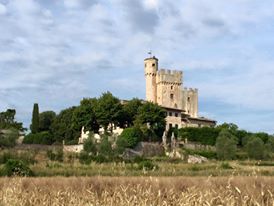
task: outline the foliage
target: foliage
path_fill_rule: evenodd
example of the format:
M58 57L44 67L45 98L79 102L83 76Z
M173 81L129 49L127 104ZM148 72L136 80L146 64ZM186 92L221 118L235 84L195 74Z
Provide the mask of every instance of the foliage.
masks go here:
M16 140L18 139L19 135L19 134L17 129L10 129L8 130L3 134L0 133L0 148L2 147L6 147L10 148L15 146L16 144Z
M236 137L234 135L229 132L229 130L225 129L221 131L216 141L216 150L218 158L224 160L229 160L235 158L237 146L236 139L235 141Z
M102 139L99 145L98 146L98 151L99 155L101 155L107 157L112 157L113 153L112 147L110 142L108 140L108 136L104 136L103 138L102 136Z
M84 151L81 151L79 157L79 162L82 164L87 164L87 165L91 163L92 159L88 152Z
M88 154L93 154L94 156L97 152L97 149L95 143L94 144L93 139L90 135L84 142L83 146L83 150Z
M132 128L128 128L124 129L120 136L119 136L117 141L117 145L122 146L122 145L129 148L134 148L138 143L138 142L142 141L143 137L143 134L140 128L134 127L130 127Z
M80 130L77 130L72 127L73 113L75 111L76 107L70 107L70 108L63 110L56 116L52 125L51 130L53 134L54 138L54 142L62 143L63 140L65 140L65 142L69 142L76 139L80 136Z
M90 99L84 99L80 102L80 106L76 107L73 113L72 120L72 126L75 130L79 130L79 132L84 125L85 129L86 130L96 132L98 132L99 128L99 125L96 118L95 112L95 108L97 104L97 100L94 98Z
M139 106L137 117L136 115L135 125L136 125L142 128L146 128L147 126L151 129L152 135L154 132L158 139L156 140L160 141L162 137L163 133L165 129L166 123L165 119L166 115L166 113L159 105L149 102L145 102L140 108ZM150 136L148 140L150 141L154 140Z
M31 151L21 152L19 152L15 150L7 150L9 151L5 151L0 154L0 164L5 164L9 159L20 160L24 162L26 164L32 164L36 163L35 156L35 152Z
M3 174L7 176L33 176L33 172L31 170L28 166L27 164L20 160L9 159L5 164L4 167Z
M138 163L138 169L149 170L154 170L159 168L157 164L155 164L150 160L145 160Z
M263 140L261 138L254 136L254 137L249 139L246 145L246 147L247 153L249 158L259 160L264 159L265 155L265 149Z
M47 151L47 157L52 161L54 161L63 162L64 156L63 150L61 149L57 149L56 151L50 150Z
M29 134L24 137L23 142L25 144L38 144L49 145L53 144L54 141L53 138L52 134L47 131L43 131L45 132L41 132L33 134L34 133Z
M227 162L222 162L220 166L222 169L233 169L233 167Z
M53 111L46 111L39 114L39 130L40 132L45 131L49 131L54 120L56 116L56 113Z
M37 103L35 103L33 107L32 118L32 122L30 127L32 135L33 134L35 134L39 132L39 107Z
M267 144L266 142L266 146L268 150L268 151L274 153L274 137L272 136L270 137L269 138Z
M123 109L125 113L125 121L128 127L132 127L134 123L134 119L135 120L138 113L139 108L142 106L142 103L140 99L134 98L133 99L129 101L124 105L123 104Z
M118 125L120 120L122 120L120 118L122 114L122 106L119 99L115 97L109 92L105 93L103 93L101 97L98 99L97 104L95 110L96 118L99 124L103 126L106 132L107 127L111 124Z
M178 138L183 139L181 140L188 139L188 141L198 142L204 145L211 145L211 146L215 145L217 137L218 137L220 131L219 130L219 129L207 127L197 128L186 127L188 128L183 128L179 129L179 131Z
M188 153L186 154L195 155L199 155L205 157L209 159L217 159L217 153L215 151L207 150L193 150L187 149L186 151L186 149L184 150Z
M19 123L15 121L16 110L12 109L8 109L4 112L0 112L0 130L5 129L15 129L21 131L25 130L24 129L22 123Z

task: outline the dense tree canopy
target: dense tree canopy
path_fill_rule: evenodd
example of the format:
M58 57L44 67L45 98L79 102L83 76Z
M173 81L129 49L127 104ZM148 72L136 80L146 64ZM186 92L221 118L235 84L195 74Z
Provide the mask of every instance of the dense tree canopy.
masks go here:
M39 114L39 130L40 132L45 131L49 131L54 120L56 116L56 113L53 111L46 111Z
M103 126L105 131L110 124L118 125L121 118L120 118L122 114L122 106L119 99L115 97L109 92L105 93L103 93L101 97L98 100L95 109L96 118L99 124Z

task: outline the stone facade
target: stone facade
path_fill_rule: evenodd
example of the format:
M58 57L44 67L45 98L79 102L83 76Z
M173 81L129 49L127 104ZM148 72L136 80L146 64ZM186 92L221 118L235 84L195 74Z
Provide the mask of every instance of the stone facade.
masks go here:
M158 69L158 59L153 56L144 60L145 75L146 83L146 100L156 103L164 108L167 112L167 129L171 127L178 127L178 128L190 126L194 126L198 127L203 126L214 126L216 123L216 121L207 119L202 117L198 117L198 89L186 88L183 87L183 71L172 70Z

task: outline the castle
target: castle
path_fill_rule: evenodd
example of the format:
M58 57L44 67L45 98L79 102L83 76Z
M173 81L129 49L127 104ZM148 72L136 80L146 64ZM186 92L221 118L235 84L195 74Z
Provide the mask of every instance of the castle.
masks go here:
M182 71L158 69L158 59L154 56L144 60L145 75L146 83L146 100L151 102L156 103L166 110L167 114L166 120L167 130L170 128L193 127L202 127L207 126L211 127L216 125L216 121L201 117L198 116L198 89L193 89L183 88L183 73Z

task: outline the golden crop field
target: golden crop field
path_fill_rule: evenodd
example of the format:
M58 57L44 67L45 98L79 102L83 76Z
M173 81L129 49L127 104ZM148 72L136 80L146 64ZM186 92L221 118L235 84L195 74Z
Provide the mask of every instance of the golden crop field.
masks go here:
M136 205L140 206L151 205L149 206L180 205L227 205L231 206L236 205L243 206L247 205L266 206L274 206L274 177L259 177L255 176L249 177L231 176L229 177L67 177L19 178L0 178L0 205L10 205L19 206L24 205L28 206L35 205L47 205L56 206L62 205L66 206L79 205L83 206L88 205L109 206L113 205L122 206Z

